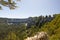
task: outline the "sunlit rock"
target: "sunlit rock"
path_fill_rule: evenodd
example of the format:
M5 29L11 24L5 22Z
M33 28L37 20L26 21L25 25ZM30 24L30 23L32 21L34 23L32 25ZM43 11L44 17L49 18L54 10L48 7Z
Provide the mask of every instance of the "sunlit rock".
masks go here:
M48 40L48 34L45 32L38 32L35 36L26 38L25 40Z

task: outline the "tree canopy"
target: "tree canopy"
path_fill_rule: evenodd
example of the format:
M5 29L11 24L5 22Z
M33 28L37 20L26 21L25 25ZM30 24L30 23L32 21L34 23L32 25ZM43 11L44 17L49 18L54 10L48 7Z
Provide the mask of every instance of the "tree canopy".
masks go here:
M18 6L16 6L16 2L14 1L20 1L18 0L0 0L0 9L4 8L2 6L8 7L10 9L14 9Z

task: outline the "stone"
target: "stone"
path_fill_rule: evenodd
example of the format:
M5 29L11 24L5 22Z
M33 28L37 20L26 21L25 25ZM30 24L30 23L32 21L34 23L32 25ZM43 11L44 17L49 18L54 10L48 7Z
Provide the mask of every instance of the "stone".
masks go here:
M48 34L45 32L38 32L37 34L32 37L29 37L24 40L48 40Z

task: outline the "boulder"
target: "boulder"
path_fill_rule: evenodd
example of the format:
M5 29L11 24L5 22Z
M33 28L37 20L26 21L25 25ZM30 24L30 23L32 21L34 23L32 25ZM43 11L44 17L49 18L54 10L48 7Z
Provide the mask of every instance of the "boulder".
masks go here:
M24 40L48 40L48 34L45 32L38 32L37 34L32 37L29 37Z

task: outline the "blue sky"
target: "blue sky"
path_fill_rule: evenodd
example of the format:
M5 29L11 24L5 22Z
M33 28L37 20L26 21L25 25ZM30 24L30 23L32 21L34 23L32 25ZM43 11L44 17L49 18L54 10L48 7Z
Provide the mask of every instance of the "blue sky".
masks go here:
M47 15L51 15L55 14L60 13L60 0L20 0L22 1L17 3L18 8L17 8L14 10L10 10L9 8L5 7L4 6L3 10L0 10L0 17L15 18L26 18L32 16L32 17L37 16L43 15L43 16Z

